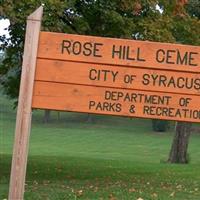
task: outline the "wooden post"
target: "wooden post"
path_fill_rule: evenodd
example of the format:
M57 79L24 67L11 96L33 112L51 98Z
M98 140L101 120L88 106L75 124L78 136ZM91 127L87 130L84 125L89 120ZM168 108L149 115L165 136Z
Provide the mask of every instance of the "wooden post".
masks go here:
M25 181L27 161L30 131L31 127L31 121L32 109L31 107L32 103L33 85L34 81L36 60L41 22L43 11L43 7L41 6L27 18L26 34L25 41L23 61L19 96L17 114L15 134L12 163L10 182L9 195L9 200L22 200L23 198Z

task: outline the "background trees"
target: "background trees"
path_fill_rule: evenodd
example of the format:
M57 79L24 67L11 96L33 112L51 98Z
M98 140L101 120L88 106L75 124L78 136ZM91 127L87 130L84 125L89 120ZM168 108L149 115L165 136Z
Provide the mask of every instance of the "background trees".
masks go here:
M42 29L46 31L62 32L112 37L167 42L174 42L187 44L200 45L200 23L199 19L200 13L199 4L199 0L179 0L175 1L163 0L109 0L71 0L67 1L55 0L37 0L29 1L23 0L19 2L8 0L2 0L0 11L1 18L8 18L11 23L9 27L10 38L8 39L4 36L0 37L2 44L0 48L6 53L3 61L0 65L0 82L3 86L4 92L12 98L18 97L19 84L19 80L21 69L23 46L25 31L25 23L26 17L42 4L44 5L44 12ZM178 124L177 128L183 125Z

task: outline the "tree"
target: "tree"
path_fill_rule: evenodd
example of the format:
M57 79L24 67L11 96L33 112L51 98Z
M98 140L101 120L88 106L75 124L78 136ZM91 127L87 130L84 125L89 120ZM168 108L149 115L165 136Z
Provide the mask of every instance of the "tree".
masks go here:
M186 8L187 12L191 15L189 16L196 17L199 19L200 19L200 1L198 0L190 0L188 4L187 3Z
M2 36L0 39L3 44L0 48L7 52L2 65L0 65L0 73L4 75L5 78L2 83L6 94L13 98L18 97L19 80L21 69L23 46L25 27L25 21L27 16L43 3L44 5L44 15L42 24L43 30L60 32L73 33L92 35L134 39L155 41L164 42L174 42L198 45L200 44L200 23L197 17L199 16L199 12L196 8L199 1L190 0L188 6L186 6L187 0L159 0L86 0L71 0L65 1L53 0L36 0L28 1L24 0L20 1L8 0L2 0L0 11L1 18L8 18L11 23L9 30L11 38L9 40ZM178 137L183 137L180 133Z
M186 6L187 14L184 9L182 9L182 13L184 13L183 17L181 18L178 17L177 21L175 22L176 26L175 26L177 31L175 36L179 42L189 44L200 45L200 20L199 22L200 16L200 1L196 0L190 0L187 5L183 4L182 5L182 6ZM188 163L189 161L189 155L187 152L189 142L189 138L191 134L191 130L192 124L190 123L181 122L177 122L175 129L175 133L169 155L168 162L173 163ZM193 25L197 26L197 28L194 28ZM189 17L191 16L195 18L193 18Z
M169 128L169 121L165 120L161 120L153 119L152 122L152 127L153 131L160 132L164 132L168 130Z
M184 164L189 162L189 155L187 152L189 141L189 139L191 132L192 123L180 122L178 122L175 127L175 133L174 138L172 144L171 150L169 156L168 162L173 163L184 163Z

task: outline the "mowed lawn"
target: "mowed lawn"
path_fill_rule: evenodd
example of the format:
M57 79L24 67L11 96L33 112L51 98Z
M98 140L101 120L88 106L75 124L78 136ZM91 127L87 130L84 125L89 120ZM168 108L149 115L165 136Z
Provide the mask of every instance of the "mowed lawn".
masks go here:
M28 164L25 191L25 200L65 200L70 199L107 200L135 200L140 199L149 200L153 199L166 200L170 199L185 200L200 200L200 135L194 133L191 137L189 147L190 164L184 165L167 164L166 162L169 152L173 135L173 128L169 131L165 133L157 133L152 131L151 126L151 120L132 119L128 118L116 117L93 116L94 122L87 122L87 114L63 113L53 112L52 121L48 124L42 123L43 111L34 111L30 143L30 149L28 159ZM10 171L15 122L15 113L12 109L12 102L0 95L0 200L7 199Z

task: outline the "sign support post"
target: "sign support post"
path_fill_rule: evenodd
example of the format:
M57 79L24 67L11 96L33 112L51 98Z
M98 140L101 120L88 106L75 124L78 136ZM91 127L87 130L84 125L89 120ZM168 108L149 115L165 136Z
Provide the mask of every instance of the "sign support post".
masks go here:
M30 131L31 127L31 122L32 108L31 108L33 92L33 88L35 72L37 52L38 46L39 36L43 11L43 7L41 5L38 9L28 16L27 21L25 41L24 50L21 79L17 113L17 114L14 145L13 152L12 164L10 180L9 196L9 200L22 200L23 198L25 181L27 161Z

